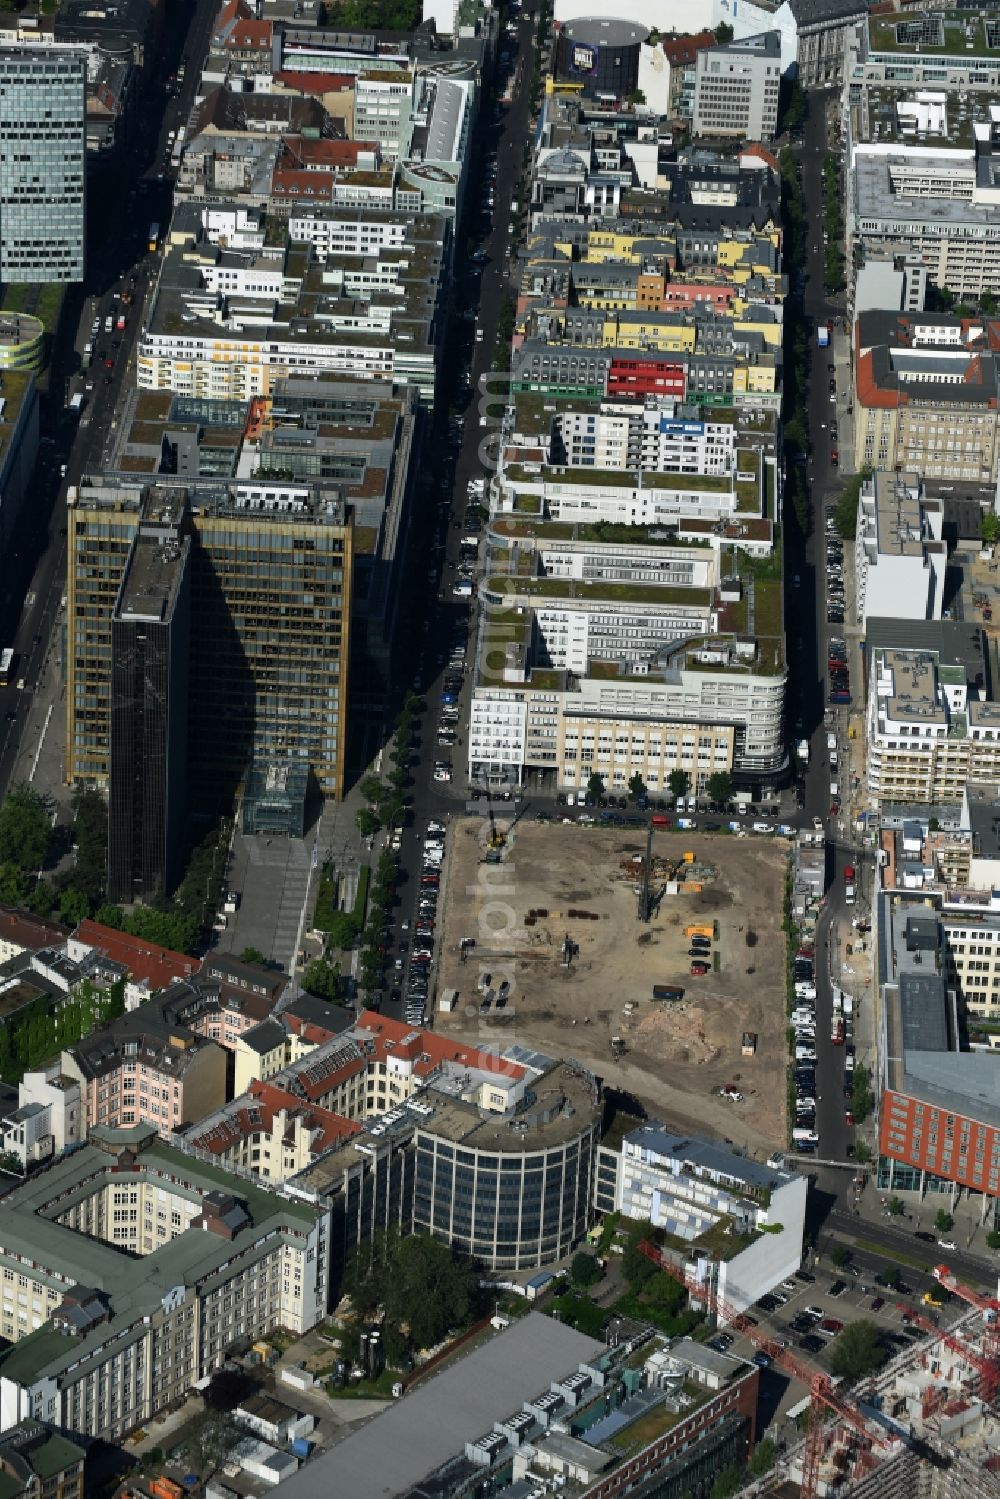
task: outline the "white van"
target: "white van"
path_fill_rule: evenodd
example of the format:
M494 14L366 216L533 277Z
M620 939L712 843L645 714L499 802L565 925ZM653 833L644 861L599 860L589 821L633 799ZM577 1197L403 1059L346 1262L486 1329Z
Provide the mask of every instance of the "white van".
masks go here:
M566 800L567 806L574 807L576 800L575 792L570 791L567 795Z
M819 1140L818 1134L813 1130L797 1127L792 1129L792 1141L814 1144L818 1144Z

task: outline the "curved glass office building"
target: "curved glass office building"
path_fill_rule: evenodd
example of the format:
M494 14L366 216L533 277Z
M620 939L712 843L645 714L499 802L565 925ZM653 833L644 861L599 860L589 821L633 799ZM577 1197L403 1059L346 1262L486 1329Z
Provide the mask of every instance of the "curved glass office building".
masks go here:
M590 1187L600 1119L594 1078L571 1064L562 1063L537 1080L537 1091L516 1114L498 1117L470 1110L467 1104L435 1109L433 1117L415 1131L414 1230L424 1229L475 1256L492 1270L523 1270L548 1264L565 1255L584 1237L590 1220Z

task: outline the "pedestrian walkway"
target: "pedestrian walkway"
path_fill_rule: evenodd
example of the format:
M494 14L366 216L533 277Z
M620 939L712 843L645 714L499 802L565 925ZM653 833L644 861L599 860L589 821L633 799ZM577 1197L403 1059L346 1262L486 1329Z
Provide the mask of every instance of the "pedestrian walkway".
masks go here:
M62 821L71 821L70 789L65 786L65 687L63 679L61 652L62 632L57 621L41 669L32 688L26 689L27 709L19 734L19 748L11 772L10 787L28 781L40 795L51 799Z

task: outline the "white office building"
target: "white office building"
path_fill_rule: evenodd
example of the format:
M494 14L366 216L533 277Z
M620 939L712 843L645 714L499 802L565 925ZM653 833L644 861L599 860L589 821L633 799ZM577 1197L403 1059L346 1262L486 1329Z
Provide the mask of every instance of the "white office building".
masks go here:
M742 140L770 141L776 133L779 89L782 70L780 32L774 30L702 50L696 55L693 127L695 135L718 137L736 137Z
M919 475L914 472L888 473L880 470L865 481L860 494L855 549L856 577L856 621L864 627L869 617L908 619L941 619L948 545L942 540L943 510L942 501L925 496Z
M668 1235L667 1247L684 1253L700 1279L714 1285L720 1298L737 1311L747 1308L797 1270L801 1263L808 1181L803 1175L764 1165L707 1140L673 1134L652 1120L624 1138L619 1148L600 1147L595 1178L595 1206L600 1212L616 1212L633 1220L648 1221ZM720 1229L732 1236L733 1252L720 1254L717 1246Z

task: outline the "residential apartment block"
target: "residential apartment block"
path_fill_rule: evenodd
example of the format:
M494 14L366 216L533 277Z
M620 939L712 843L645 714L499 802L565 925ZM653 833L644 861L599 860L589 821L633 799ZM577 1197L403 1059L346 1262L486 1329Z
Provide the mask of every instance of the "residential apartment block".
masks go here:
M140 1127L92 1130L88 1143L22 1183L5 1200L0 1239L0 1333L13 1344L0 1357L0 1427L29 1418L42 1419L83 1434L116 1441L186 1395L193 1384L219 1368L234 1341L261 1338L278 1326L303 1333L325 1313L327 1264L323 1220L303 1202L287 1200L161 1144L151 1129Z
M18 1422L0 1434L0 1472L6 1480L10 1499L64 1499L84 1499L84 1481L85 1449L45 1424L28 1418Z
M983 635L977 627L951 621L869 620L867 637L869 667L866 724L866 760L869 795L882 802L961 805L967 782L1000 781L1000 704L995 702Z
M434 400L440 281L450 259L449 226L433 217L414 219L398 215L409 225L405 243L398 249L380 248L380 212L354 209L329 210L335 223L338 213L358 227L371 225L366 261L318 257L309 238L297 239L290 222L241 205L215 205L211 210L187 203L175 211L165 252L139 344L136 377L139 389L175 391L181 395L243 400L270 394L277 378L333 370L357 379L394 380L413 384L428 407Z
M216 1041L202 1038L181 1023L176 1023L148 1006L104 1025L61 1054L61 1072L80 1083L88 1130L101 1126L116 1129L138 1124L149 1125L166 1138L221 1105L226 1096L226 1052Z

